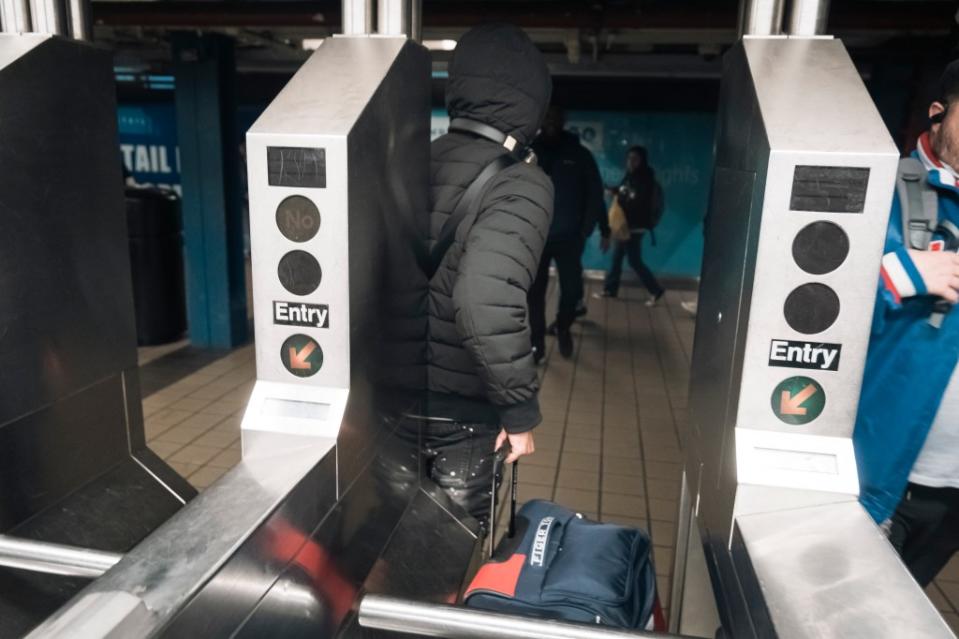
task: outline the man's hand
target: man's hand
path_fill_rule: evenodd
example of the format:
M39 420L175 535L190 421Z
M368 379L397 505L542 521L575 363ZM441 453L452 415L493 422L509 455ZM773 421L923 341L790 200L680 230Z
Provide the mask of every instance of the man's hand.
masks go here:
M608 252L610 245L610 237L601 237L600 242L600 248L602 253Z
M497 438L495 445L495 450L499 450L508 439L511 451L504 461L507 463L513 463L523 456L530 455L535 452L533 433L529 431L517 434L510 434L503 428Z
M953 304L959 303L959 254L952 252L930 251L924 251L909 249L909 255L918 270L929 293L943 298Z

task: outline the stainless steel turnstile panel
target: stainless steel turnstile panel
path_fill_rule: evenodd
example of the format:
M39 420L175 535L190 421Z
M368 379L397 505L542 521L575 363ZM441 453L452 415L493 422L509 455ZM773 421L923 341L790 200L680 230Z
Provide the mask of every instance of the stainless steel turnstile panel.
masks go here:
M0 535L112 552L126 552L182 506L196 492L146 447L140 401L129 250L124 209L122 178L117 154L115 86L110 52L81 43L43 35L0 35L0 308ZM0 567L0 636L21 636L80 590L88 580Z
M851 439L869 334L880 260L899 155L841 42L829 38L747 37L727 53L721 95L712 196L705 223L706 239L690 385L690 419L684 439L686 463L677 547L697 553L695 562L678 551L672 608L674 627L696 613L686 608L684 581L706 576L690 573L704 556L722 625L730 637L755 637L948 637L953 636L856 500L858 481ZM827 230L833 240L817 235L797 249L796 237L810 229ZM816 292L799 305L788 301L799 289ZM703 555L690 542L700 538Z

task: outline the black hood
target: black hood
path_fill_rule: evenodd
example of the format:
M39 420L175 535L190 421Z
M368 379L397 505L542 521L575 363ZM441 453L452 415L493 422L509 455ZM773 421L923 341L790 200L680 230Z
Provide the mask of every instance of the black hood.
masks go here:
M548 69L542 55L526 34L514 25L492 24L473 28L459 40L449 66L449 81L446 94L446 104L451 118L464 117L492 126L504 133L512 136L523 146L530 144L541 124L551 97L551 81Z

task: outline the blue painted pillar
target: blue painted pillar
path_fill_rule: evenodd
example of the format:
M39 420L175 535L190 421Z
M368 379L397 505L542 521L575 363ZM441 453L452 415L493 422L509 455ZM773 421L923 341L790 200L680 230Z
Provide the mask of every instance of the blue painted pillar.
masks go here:
M234 43L232 38L215 34L175 33L172 40L176 94L176 113L183 198L182 202L189 334L192 344L201 347L228 348L246 342L249 331L246 306L245 266L243 252L243 214L241 193L239 143L235 125L236 105Z

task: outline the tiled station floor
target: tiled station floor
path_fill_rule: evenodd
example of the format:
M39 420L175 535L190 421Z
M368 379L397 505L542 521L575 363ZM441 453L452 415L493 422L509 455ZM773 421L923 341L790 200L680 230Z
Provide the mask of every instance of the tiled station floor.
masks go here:
M661 601L668 612L679 486L682 465L680 429L687 417L687 389L695 320L679 305L694 296L692 292L670 291L657 308L644 307L645 291L625 286L617 300L588 299L589 314L574 326L575 357L564 361L551 338L542 375L541 404L545 421L535 432L536 454L519 463L519 501L546 497L598 519L640 526L651 532ZM149 445L200 490L210 485L240 460L239 423L255 377L253 347L247 346L232 352L146 397L143 403ZM956 558L927 592L952 627L959 633L959 562ZM588 292L601 290L594 282Z

